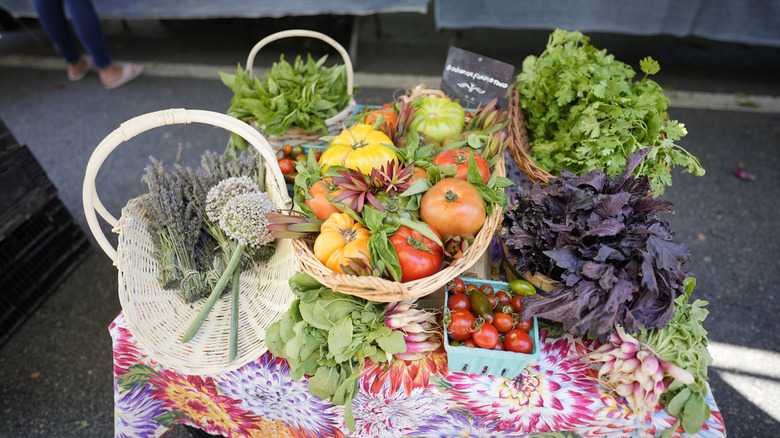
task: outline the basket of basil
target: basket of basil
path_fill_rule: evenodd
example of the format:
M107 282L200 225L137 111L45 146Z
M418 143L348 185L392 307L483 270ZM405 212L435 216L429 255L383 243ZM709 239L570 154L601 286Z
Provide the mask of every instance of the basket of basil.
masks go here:
M649 56L641 60L639 65L645 77L634 81L635 72L631 66L616 59L611 55L590 45L588 37L579 32L558 29L551 33L545 51L538 56L531 55L524 59L521 71L508 92L510 121L508 127L513 139L508 150L518 167L532 182L539 181L542 185L565 169L577 175L599 168L612 178L621 173L631 153L646 147L651 149L644 163L636 169L635 176L649 176L653 193L658 196L672 183L671 166L678 165L701 177L705 172L697 158L675 143L687 134L686 126L675 120L671 120L667 112L669 101L660 85L648 77L660 71L660 65Z
M263 133L272 147L277 150L284 144L327 145L326 141L320 138L345 128L356 107L353 80L354 72L351 60L343 46L333 39L319 32L299 29L294 29L275 33L262 39L253 47L248 56L245 71L239 64L235 76L220 71L221 81L235 92L227 114L253 125ZM253 68L255 57L260 49L275 41L289 37L308 37L322 40L334 47L343 59L344 63L326 67L327 55L316 60L309 54L305 61L299 54L291 65L282 55L261 78L254 77ZM239 136L231 136L229 147L245 149L245 143Z

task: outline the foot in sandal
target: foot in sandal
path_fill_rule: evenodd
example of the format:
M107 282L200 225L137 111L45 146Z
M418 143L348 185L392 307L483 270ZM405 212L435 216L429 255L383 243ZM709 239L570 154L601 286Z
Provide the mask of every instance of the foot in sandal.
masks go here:
M134 63L117 63L100 70L100 78L103 85L106 89L113 89L125 84L139 76L144 71L144 67L142 64Z
M76 81L80 80L86 76L94 67L94 63L91 57L87 56L82 56L75 63L68 64L67 73L68 79L72 81Z

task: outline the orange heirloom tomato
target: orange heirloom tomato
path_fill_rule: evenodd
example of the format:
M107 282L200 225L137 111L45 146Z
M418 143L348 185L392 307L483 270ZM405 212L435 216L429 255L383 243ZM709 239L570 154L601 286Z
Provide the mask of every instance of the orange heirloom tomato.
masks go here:
M466 181L467 179L470 156L473 155L479 172L483 182L487 184L490 177L490 171L489 166L486 161L481 155L477 154L470 150L464 149L452 149L445 150L437 154L431 162L439 166L457 165L457 175L454 177Z
M486 217L486 210L482 196L476 188L466 181L454 178L444 178L436 184L423 195L421 202L420 213L424 222L433 228L443 236L448 235L458 236L465 234L477 234L484 224Z
M312 197L304 199L304 203L313 211L317 218L323 221L327 220L332 213L341 213L341 210L331 203L332 198L345 190L333 183L331 177L318 181L310 187L308 194ZM349 204L349 199L343 202Z
M320 157L319 164L323 174L330 165L338 165L358 170L369 175L374 168L379 168L392 160L398 163L398 159L394 151L388 146L393 144L387 135L378 130L374 129L372 125L361 123L356 123L333 138L329 146Z
M377 109L367 114L364 120L366 124L374 125L376 121L381 119L380 125L387 123L390 125L391 129L395 129L397 122L398 114L391 109Z
M314 255L328 268L339 273L345 273L340 265L346 265L348 260L352 258L369 260L368 240L371 235L369 231L345 213L333 214L321 225L320 232L314 243Z

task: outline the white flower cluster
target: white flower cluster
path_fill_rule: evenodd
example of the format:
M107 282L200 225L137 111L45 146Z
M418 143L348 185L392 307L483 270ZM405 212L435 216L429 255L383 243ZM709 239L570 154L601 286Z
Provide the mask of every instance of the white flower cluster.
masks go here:
M265 217L265 213L277 212L277 208L265 192L250 192L231 197L225 205L219 221L220 228L231 238L246 246L256 248L271 243L274 239L271 235L271 231L266 228L271 222Z
M209 190L206 201L206 211L208 219L217 223L227 236L245 246L256 248L272 242L271 232L266 228L271 222L265 217L265 213L279 212L277 208L266 193L260 191L259 186L250 178L246 176L227 178Z
M206 214L208 219L213 222L219 222L223 208L232 197L245 193L256 192L261 192L258 184L248 176L241 176L239 177L231 177L223 180L209 190L206 200Z

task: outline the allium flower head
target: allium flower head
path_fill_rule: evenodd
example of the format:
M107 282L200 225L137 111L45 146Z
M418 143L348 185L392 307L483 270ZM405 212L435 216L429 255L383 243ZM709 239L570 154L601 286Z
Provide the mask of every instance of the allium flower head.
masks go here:
M265 217L265 213L274 213L278 210L265 192L248 192L229 198L223 208L219 221L220 228L232 239L236 240L243 245L255 248L268 244L274 239L267 227L271 222Z
M248 176L242 176L238 177L231 177L223 180L209 190L206 200L206 213L209 220L213 222L220 221L223 211L223 209L229 200L234 197L246 193L252 193L261 192L258 184Z

